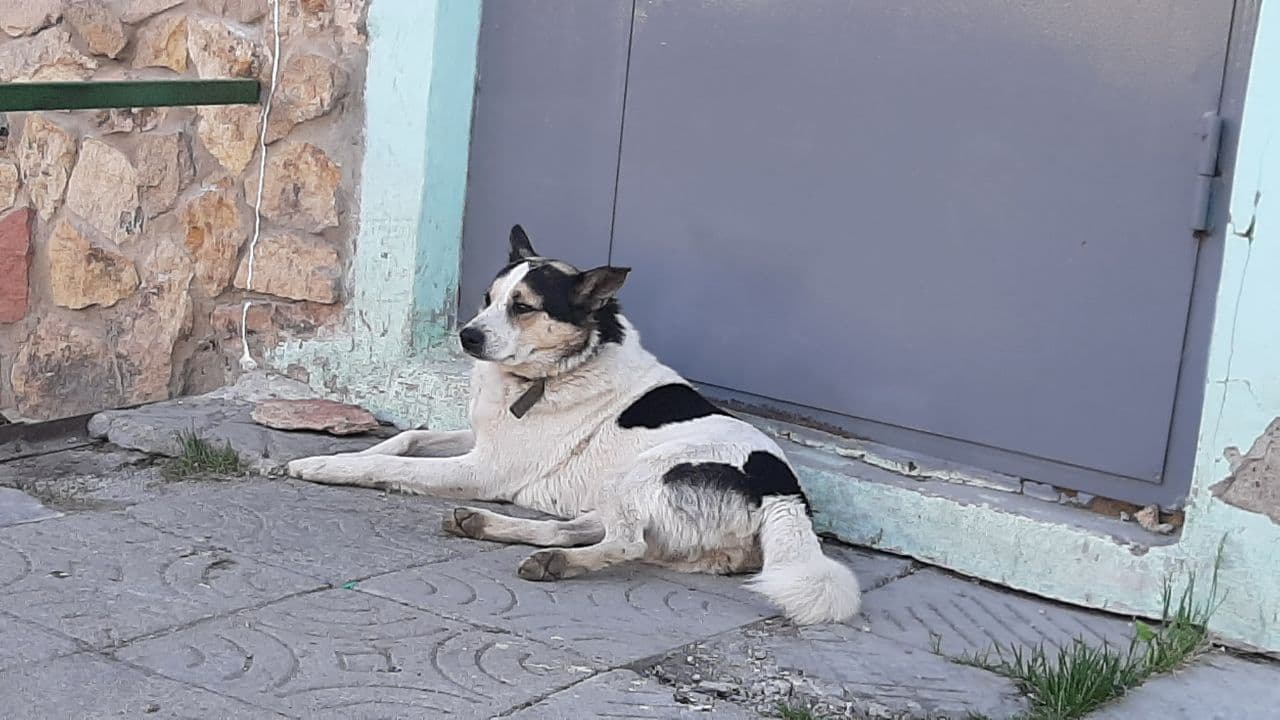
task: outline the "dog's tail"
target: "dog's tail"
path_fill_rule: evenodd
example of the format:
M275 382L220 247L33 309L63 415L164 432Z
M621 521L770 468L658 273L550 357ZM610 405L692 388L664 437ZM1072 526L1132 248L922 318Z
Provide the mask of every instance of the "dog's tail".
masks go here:
M785 615L797 624L809 624L844 621L859 613L861 592L857 578L847 566L824 555L803 502L798 496L773 496L765 499L761 508L763 520L759 536L763 551L763 570L745 583L747 588L761 594L783 609Z

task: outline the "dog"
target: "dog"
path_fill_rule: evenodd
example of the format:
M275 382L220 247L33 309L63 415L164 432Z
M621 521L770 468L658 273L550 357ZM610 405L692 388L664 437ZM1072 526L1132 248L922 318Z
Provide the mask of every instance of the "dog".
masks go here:
M482 508L460 507L444 518L443 530L455 536L540 547L519 564L518 576L531 582L567 579L629 561L643 561L678 571L723 574L756 573L745 585L777 605L797 625L848 620L860 610L860 587L852 570L824 555L812 525L809 505L795 474L778 445L759 429L711 404L683 378L642 348L638 332L622 314L616 297L630 269L608 266L582 271L564 262L538 256L521 225L511 229L509 261L489 286L480 311L457 334L463 351L476 360L471 377L470 431L410 430L359 453L304 458L288 463L288 474L308 481L454 498L513 503L560 519L520 519Z

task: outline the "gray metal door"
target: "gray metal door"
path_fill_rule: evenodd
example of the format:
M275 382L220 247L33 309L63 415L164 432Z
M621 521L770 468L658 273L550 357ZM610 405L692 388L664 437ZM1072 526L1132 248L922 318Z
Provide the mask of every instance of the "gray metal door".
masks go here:
M466 257L500 254L504 227L517 219L571 260L591 264L610 240L612 263L635 267L623 303L651 350L695 380L848 428L861 435L1053 483L1127 499L1174 499L1163 479L1199 244L1190 227L1203 113L1217 110L1232 15L1232 0L1042 3L1007 0L810 0L636 1L630 28L616 4L490 2L484 14L532 23L548 47L584 43L577 61L525 53L509 80L549 73L496 96L483 73L498 51L483 34L477 130L491 122L484 103L526 98L571 129L517 127L503 137L503 157L480 145L496 138L480 131L474 139ZM616 189L608 173L608 119L621 146ZM521 200L493 197L492 176L507 174ZM605 73L598 88L566 78L563 67ZM600 214L611 188L615 192L611 238ZM602 87L613 79L625 84L625 118L622 103ZM556 5L565 13L553 19L522 7ZM577 23L586 6L603 15L588 29ZM573 123L596 122L597 133L574 134ZM558 105L567 82L573 88L569 111ZM593 219L569 230L565 217ZM531 147L530 134L557 141ZM590 163L560 153L587 152Z
M484 0L482 14L464 232L460 315L473 311L495 271L506 263L508 230L520 222L532 232L538 251L574 259L575 264L604 264L608 259L632 8L632 0Z

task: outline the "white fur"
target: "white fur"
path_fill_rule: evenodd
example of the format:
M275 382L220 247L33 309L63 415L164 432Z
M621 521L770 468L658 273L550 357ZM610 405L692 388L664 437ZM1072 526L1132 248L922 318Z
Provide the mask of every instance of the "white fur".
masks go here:
M509 518L490 511L461 508L445 519L445 530L470 537L555 547L533 553L520 567L521 576L532 580L572 577L617 563L638 559L687 572L733 573L760 570L747 586L775 602L797 623L843 621L858 613L860 590L851 570L822 554L820 544L798 497L769 496L758 508L738 494L663 482L664 473L680 463L722 462L741 467L752 452L763 451L785 458L775 442L748 422L725 416L712 416L652 429L619 427L617 419L626 408L655 386L686 381L643 349L634 328L622 318L626 336L622 344L603 344L591 360L547 381L545 396L520 420L508 410L529 386L497 363L477 362L472 373L471 432L408 431L359 454L307 458L289 463L290 475L321 483L375 487L460 498L507 501L565 519L544 521Z

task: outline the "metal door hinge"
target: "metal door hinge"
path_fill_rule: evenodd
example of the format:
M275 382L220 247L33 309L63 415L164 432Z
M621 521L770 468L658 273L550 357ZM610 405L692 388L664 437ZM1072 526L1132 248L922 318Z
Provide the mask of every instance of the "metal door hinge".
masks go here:
M1200 145L1197 164L1192 214L1192 228L1195 233L1202 234L1209 232L1212 228L1210 217L1213 185L1219 171L1219 161L1223 123L1221 116L1214 112L1204 113L1199 133Z

